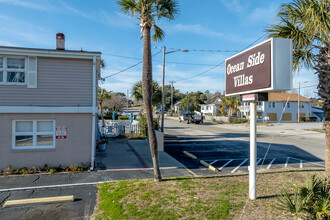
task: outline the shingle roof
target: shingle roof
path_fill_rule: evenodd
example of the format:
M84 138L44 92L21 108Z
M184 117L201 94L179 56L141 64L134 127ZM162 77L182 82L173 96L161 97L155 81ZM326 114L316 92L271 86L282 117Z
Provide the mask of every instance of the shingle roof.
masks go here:
M285 93L269 93L268 96L268 101L289 101L297 102L298 100L298 94L294 93L293 94ZM309 102L312 101L300 95L300 101L307 102ZM288 99L289 96L289 100Z

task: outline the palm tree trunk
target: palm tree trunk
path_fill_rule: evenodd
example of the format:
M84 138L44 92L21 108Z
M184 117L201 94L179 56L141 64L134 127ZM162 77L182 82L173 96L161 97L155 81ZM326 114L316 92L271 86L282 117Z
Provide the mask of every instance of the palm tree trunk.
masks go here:
M151 27L144 27L143 32L143 67L142 86L143 100L146 111L146 115L148 128L148 135L149 145L151 153L154 169L154 177L155 181L161 181L161 177L159 165L159 157L156 136L154 128L152 106L152 65L151 48L151 44L150 31Z
M324 117L325 139L325 173L329 180L330 178L330 81L329 83L330 79L329 77L330 73L330 44L329 44L325 46L317 47L321 50L318 56L318 65L314 68L317 70L318 74L319 81L318 88L318 93L320 97L325 99L323 107Z
M99 102L98 101L101 116L102 121L103 125L104 127L105 125L105 123L103 115L102 101L100 99Z

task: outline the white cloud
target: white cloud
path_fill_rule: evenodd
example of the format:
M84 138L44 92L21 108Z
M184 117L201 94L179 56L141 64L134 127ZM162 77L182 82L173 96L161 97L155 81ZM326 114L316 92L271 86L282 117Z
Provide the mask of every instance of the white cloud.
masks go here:
M11 5L16 6L33 9L37 10L46 11L48 12L57 8L46 0L36 0L32 1L26 0L0 0L0 3L8 4Z
M138 24L138 20L135 18L124 14L120 12L109 13L103 10L100 10L99 16L101 16L101 18L98 18L98 21L105 24L113 27L122 28L138 28L137 26Z
M277 4L270 4L268 7L264 8L259 7L254 9L252 12L247 15L245 20L243 21L247 24L256 23L272 23L277 9L280 6Z
M95 16L92 15L76 8L71 6L65 2L63 1L59 1L59 2L65 10L66 10L82 17L84 17L90 19L95 19Z
M232 11L238 14L244 12L246 8L243 4L243 3L238 0L220 0L223 4L224 5L231 11Z
M13 40L12 41L7 43L13 44L12 42L30 42L39 45L48 46L49 48L50 44L51 46L53 41L50 39L54 38L53 33L45 29L27 22L19 20L15 18L0 14L0 18L3 22L4 21L2 26L0 26L0 30L2 34L3 37L8 36L5 38ZM14 44L18 44L19 43L14 43Z
M199 35L215 37L222 37L223 35L223 33L214 31L208 28L198 24L191 25L177 24L173 26L168 27L171 28L172 28L176 31L179 31L184 32L191 33Z

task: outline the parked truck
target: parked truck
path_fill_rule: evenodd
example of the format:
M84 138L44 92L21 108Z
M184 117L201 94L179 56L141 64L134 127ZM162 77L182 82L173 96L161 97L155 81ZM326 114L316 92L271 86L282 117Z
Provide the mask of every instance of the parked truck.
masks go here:
M182 122L186 122L187 124L194 123L198 124L202 122L202 117L201 113L196 111L192 111L189 109L192 109L188 107L186 111L182 111L179 117L179 121Z

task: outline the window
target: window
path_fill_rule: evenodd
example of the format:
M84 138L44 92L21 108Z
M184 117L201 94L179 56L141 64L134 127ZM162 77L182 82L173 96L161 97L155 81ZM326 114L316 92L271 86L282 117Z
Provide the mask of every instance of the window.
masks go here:
M268 107L271 108L271 102L268 102Z
M13 122L13 149L40 149L55 148L55 120L17 120Z
M272 102L272 107L275 108L275 102Z
M304 108L304 103L301 103L301 107Z
M286 102L283 102L283 108L284 108L286 104L286 108L290 108L290 102L287 102L287 105Z
M26 78L26 59L24 58L10 57L0 57L0 84L25 84Z

